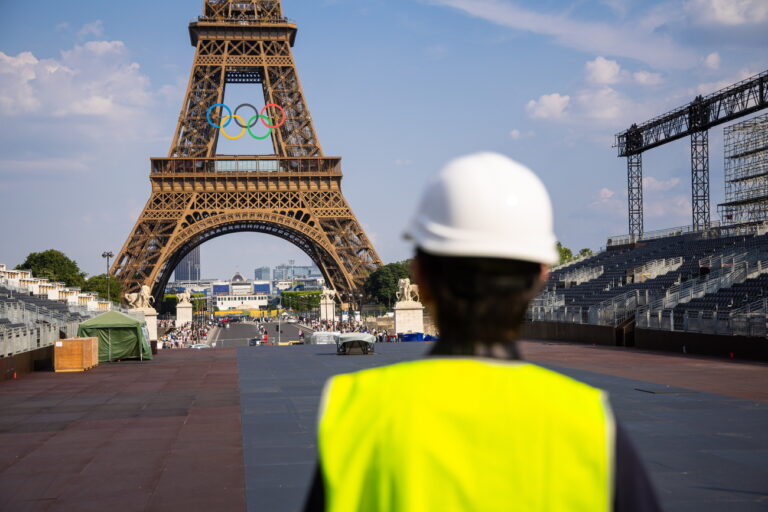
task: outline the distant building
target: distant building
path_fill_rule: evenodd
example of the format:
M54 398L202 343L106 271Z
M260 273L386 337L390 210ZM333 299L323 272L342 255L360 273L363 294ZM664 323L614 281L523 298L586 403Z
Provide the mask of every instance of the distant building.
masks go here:
M252 285L250 281L245 280L245 279L238 271L230 281L230 291L231 295L248 295L253 293Z
M246 295L218 295L213 298L214 306L218 311L247 310L254 310L265 309L268 304L268 296L265 294L248 294Z
M195 282L201 280L200 261L200 246L198 246L182 259L175 269L174 274L174 280L178 282Z
M321 273L316 265L301 266L281 264L274 268L273 277L273 281L282 281L315 277L322 277Z
M254 281L272 281L271 271L271 267L260 267L255 269L254 276Z
M271 285L271 281L267 280L257 280L253 282L253 289L254 293L261 294L265 294L270 295L272 287Z

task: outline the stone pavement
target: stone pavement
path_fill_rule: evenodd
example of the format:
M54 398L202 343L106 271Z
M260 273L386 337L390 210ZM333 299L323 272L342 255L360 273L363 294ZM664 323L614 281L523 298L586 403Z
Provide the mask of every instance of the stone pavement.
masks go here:
M29 511L145 510L294 511L301 507L315 461L315 426L318 401L324 380L333 374L422 357L429 344L378 344L376 356L337 357L329 346L248 347L199 351L186 350L164 351L152 362L104 365L83 374L37 373L23 379L0 384L0 510ZM768 509L768 365L649 353L599 347L534 342L522 344L527 358L608 390L619 418L624 422L646 461L667 511L717 511L742 512Z
M150 362L107 363L85 373L35 373L23 379L0 384L0 511L98 511L245 510L245 502L236 351L166 350Z
M609 391L617 416L626 426L636 443L656 485L666 511L742 512L768 510L768 404L761 402L768 379L768 365L729 362L572 345L530 342L522 346L528 359ZM378 344L376 356L338 357L327 347L295 347L280 351L239 349L247 503L249 511L294 511L300 509L315 463L315 427L317 406L323 382L331 375L421 357L430 344ZM716 389L717 384L706 380L713 375L721 379L721 389L752 399L743 400L707 393L696 388ZM572 361L577 368L592 368L604 373L564 367ZM687 379L693 385L691 389L675 387ZM632 375L632 379L612 376L608 373Z

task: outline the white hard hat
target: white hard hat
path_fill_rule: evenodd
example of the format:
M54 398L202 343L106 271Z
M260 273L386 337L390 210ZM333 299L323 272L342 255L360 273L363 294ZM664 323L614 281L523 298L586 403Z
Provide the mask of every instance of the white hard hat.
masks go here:
M554 232L551 201L543 184L531 170L507 157L496 153L478 153L453 160L429 183L423 194L415 216L405 236L426 252L435 255L513 259L553 265L559 261Z

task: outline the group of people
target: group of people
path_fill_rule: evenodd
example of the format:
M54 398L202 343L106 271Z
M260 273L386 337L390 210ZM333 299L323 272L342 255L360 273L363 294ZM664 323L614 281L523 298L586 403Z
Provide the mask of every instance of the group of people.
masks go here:
M204 324L196 323L188 323L178 327L173 327L162 336L160 337L159 342L163 349L172 349L187 348L195 344L206 342L209 332L213 326L212 321ZM167 328L171 325L166 325L163 327Z
M359 332L368 333L369 331L367 326L363 323L352 320L343 322L341 321L315 320L309 320L304 323L314 331L348 333Z

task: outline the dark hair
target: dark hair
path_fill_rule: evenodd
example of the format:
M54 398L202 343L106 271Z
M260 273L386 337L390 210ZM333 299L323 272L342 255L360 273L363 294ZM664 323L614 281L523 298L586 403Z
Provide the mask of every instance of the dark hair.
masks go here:
M528 304L538 291L541 265L537 263L507 259L491 258L436 256L418 249L416 255L420 276L429 290L440 335L440 341L434 352L462 355L477 354L478 350L498 344L512 345L512 356L516 356L513 345L520 336L520 331Z

